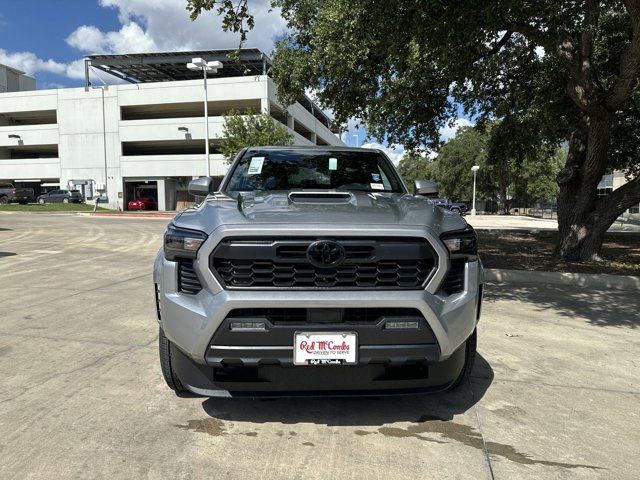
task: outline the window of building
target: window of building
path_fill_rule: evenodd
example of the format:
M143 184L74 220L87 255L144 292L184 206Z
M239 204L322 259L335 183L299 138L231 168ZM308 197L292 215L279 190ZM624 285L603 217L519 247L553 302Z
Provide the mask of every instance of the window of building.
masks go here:
M613 191L613 173L609 173L604 175L599 183L597 188L599 197L605 196Z

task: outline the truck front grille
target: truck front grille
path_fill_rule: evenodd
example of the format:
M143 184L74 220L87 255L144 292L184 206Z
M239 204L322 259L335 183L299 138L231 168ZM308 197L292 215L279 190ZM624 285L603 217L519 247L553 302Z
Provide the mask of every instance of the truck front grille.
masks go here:
M314 265L307 256L309 246L320 239L314 238L285 238L276 237L267 239L229 238L221 242L212 254L210 261L212 270L225 289L235 289L419 289L424 287L436 264L435 253L427 241L421 238L387 238L379 239L357 238L338 238L326 239L339 244L344 250L344 260L336 266L326 267Z

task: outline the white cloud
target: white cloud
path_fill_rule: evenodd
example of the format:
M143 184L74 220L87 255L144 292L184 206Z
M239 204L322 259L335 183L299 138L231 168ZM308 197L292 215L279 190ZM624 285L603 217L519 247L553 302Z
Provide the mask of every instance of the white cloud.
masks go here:
M67 63L62 63L49 59L45 60L40 58L32 52L9 52L0 48L0 63L17 69L23 71L28 75L33 76L40 72L47 72L62 75L74 79L80 79L84 78L84 63L82 59Z
M222 31L222 18L215 12L203 12L197 20L192 22L186 9L184 0L100 0L101 6L117 9L121 28L113 31L103 31L92 25L82 25L67 37L67 43L80 51L88 53L137 53L144 52L236 48L239 43L239 34ZM267 53L273 48L275 38L284 32L286 25L278 10L270 11L270 0L255 0L250 3L250 11L255 19L255 28L249 32L245 46L259 48Z
M396 166L397 166L400 161L404 155L404 148L401 146L390 147L377 142L370 142L362 145L362 148L377 149L383 151Z
M441 140L445 142L452 138L456 136L457 130L461 127L470 126L475 125L467 119L463 118L458 118L451 124L447 124L440 128L439 132Z
M100 5L106 8L113 8L117 10L121 28L111 31L103 31L93 25L81 25L68 35L65 42L83 54L107 53L111 54L165 51L226 49L236 48L239 44L239 34L222 32L222 19L214 12L205 12L195 22L190 21L185 0L100 0ZM284 33L286 25L278 9L270 10L270 0L251 0L250 11L255 19L255 28L248 33L248 39L243 46L259 48L267 54L272 50L275 39ZM9 52L0 48L0 63L6 64L32 75L41 72L55 73L75 80L84 79L84 63L82 58L66 63L42 59L32 52Z
M55 62L53 59L45 60L38 58L33 52L9 52L3 49L0 49L0 63L7 65L22 71L29 75L33 75L39 71L43 71L61 74L64 74L66 69L66 64Z

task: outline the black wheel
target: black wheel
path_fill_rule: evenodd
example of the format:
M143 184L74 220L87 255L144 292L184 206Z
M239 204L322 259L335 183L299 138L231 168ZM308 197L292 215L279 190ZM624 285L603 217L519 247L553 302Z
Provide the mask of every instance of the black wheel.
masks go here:
M172 367L171 357L172 343L166 338L162 329L159 329L159 350L161 369L165 380L168 386L178 395L189 393L188 392L181 383Z
M457 208L452 208L451 211L455 213L460 214L461 212L461 210L460 209L456 207Z
M452 390L457 388L467 381L472 370L475 358L477 346L477 332L475 329L471 336L467 340L465 346L465 362L461 372L454 382L447 388L447 391Z
M41 204L45 204L45 200L41 198L42 199L38 199L38 203Z
M8 197L4 196L0 197L0 204L5 205L7 205L9 202Z
M63 203L68 204L69 202L70 201L66 198L64 198L63 201Z

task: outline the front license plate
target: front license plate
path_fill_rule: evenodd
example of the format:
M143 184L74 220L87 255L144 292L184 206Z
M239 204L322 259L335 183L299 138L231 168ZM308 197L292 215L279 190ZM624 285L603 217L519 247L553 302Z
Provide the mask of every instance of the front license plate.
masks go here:
M296 332L294 335L294 365L348 365L357 363L357 334L354 332Z

